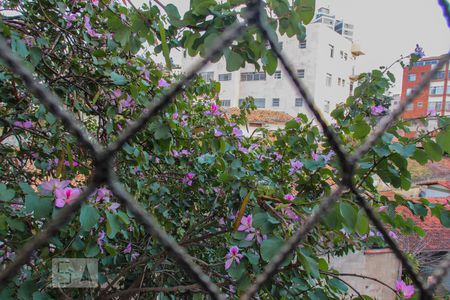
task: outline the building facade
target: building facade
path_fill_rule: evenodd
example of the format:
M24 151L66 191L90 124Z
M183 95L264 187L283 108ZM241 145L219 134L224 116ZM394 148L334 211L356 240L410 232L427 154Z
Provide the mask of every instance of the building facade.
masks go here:
M437 125L436 116L450 115L450 99L449 62L441 69L438 72L427 86L423 89L419 95L406 109L402 116L403 118L412 120L413 131L424 129L434 129ZM401 96L401 101L405 101L427 73L437 64L440 57L423 58L412 66L412 68L404 68L403 73L402 91ZM423 126L421 119L427 118L428 122L428 127Z
M351 53L352 49L352 42L334 30L334 24L332 28L325 23L317 22L306 26L307 34L306 40L300 42L295 38L289 38L285 36L279 37L283 52L287 57L296 71L297 77L305 83L316 104L323 112L326 118L330 119L329 113L340 103L346 100L352 88L351 76L355 74L355 60ZM253 65L247 65L236 72L226 72L226 60L222 59L215 63L210 64L203 69L201 75L207 80L215 80L221 82L221 89L219 97L223 107L236 107L248 96L253 97L258 108L285 112L293 116L302 113L309 114L303 98L294 88L285 71L279 64L278 69L273 75L269 75L264 72L257 72ZM185 55L182 60L181 67L184 72L199 58L193 58Z

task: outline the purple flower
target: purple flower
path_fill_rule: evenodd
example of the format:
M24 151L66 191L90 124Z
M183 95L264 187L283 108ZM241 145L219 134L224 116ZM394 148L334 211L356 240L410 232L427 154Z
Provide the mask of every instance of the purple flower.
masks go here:
M96 38L98 38L102 37L102 35L98 33L93 29L92 28L90 22L90 17L87 15L85 15L84 20L84 25L89 36Z
M127 97L127 99L124 99L119 102L119 113L122 113L125 107L126 108L130 108L134 106L135 105L135 101L133 99L129 94Z
M372 106L371 109L371 114L375 116L382 114L386 110L384 106L380 105L376 105L378 106Z
M243 147L242 146L238 141L238 150L243 153L248 153L249 151L247 148Z
M103 254L104 252L103 245L105 241L105 232L103 230L98 233L97 244L99 248L101 253Z
M71 204L80 194L81 190L77 188L65 188L63 189L59 188L55 190L55 195L56 197L55 202L55 206L59 208L64 207L66 203L67 204Z
M397 292L402 293L405 298L406 299L410 299L413 295L415 290L413 285L406 285L406 283L402 280L397 280L395 286L395 288Z
M158 82L158 87L169 87L170 85L166 80L162 78L162 80L161 78Z
M221 137L223 134L223 132L216 128L214 130L214 136L217 137Z
M112 93L112 98L114 99L118 98L122 95L122 91L119 89L115 89Z
M317 161L319 157L319 155L314 151L312 151L311 154L312 159L315 161Z
M235 261L238 265L240 262L240 261L243 257L243 255L239 253L239 250L237 246L233 246L229 249L229 252L226 256L225 266L225 270L228 270L231 266L232 262Z
M298 172L303 166L303 164L298 160L294 159L290 161L291 169L290 167L289 175L292 175Z
M195 177L196 174L192 172L188 172L190 173L185 174L185 176L182 180L182 183L189 186L192 186L192 182L194 177Z
M141 255L137 252L133 252L131 255L131 261L134 261Z
M70 184L70 180L67 180L61 181L58 179L53 179L53 178L49 180L49 181L41 183L39 186L41 188L44 195L49 195L55 192L56 189L63 189L69 185Z
M282 213L287 217L293 221L297 221L301 218L291 209L292 204L289 204L288 206L281 209Z
M186 121L188 121L188 117L187 115L183 115L181 118L181 120L180 125L183 126L187 126L188 122Z
M420 58L424 57L425 55L425 54L422 47L419 46L419 44L416 44L416 49L415 47L414 54L416 55Z
M276 157L273 158L277 161L280 161L283 157L280 153L276 152L274 152L272 153L270 154Z
M109 201L112 194L110 190L106 188L100 188L98 189L97 190L97 196L95 202L105 201Z
M232 133L235 137L239 138L243 136L243 131L240 129L236 127L234 127L232 131Z
M20 121L16 121L12 124L16 127L30 129L28 128L32 128L33 124L31 121L23 121L25 122Z
M212 115L216 115L216 116L221 114L219 110L219 106L216 104L211 104L210 108L210 112Z
M393 231L389 231L388 235L393 239L398 239L398 238L397 234Z
M250 213L250 215L242 217L240 226L238 227L238 231L240 231L247 232L248 234L245 239L245 240L249 241L253 239L255 235L255 229L252 225L252 216Z
M328 163L335 154L336 153L332 150L330 150L328 154L323 156L323 157L325 161L326 162Z
M113 213L117 213L117 210L120 206L120 204L116 202L113 202L108 208L108 210L112 211Z
M132 252L132 246L131 242L129 242L126 247L123 251L124 254L128 254Z
M380 213L386 211L388 207L389 206L382 206L378 208L378 212Z
M172 115L172 120L176 120L179 116L180 115L176 112L175 111Z
M68 28L72 27L73 23L72 22L76 21L77 17L77 14L71 13L67 13L63 15L63 17L67 22L67 28Z

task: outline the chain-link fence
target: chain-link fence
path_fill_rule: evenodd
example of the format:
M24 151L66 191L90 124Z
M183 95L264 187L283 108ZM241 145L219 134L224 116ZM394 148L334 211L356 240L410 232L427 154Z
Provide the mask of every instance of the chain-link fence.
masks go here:
M13 54L4 39L0 36L0 58L16 75L20 76L28 89L50 112L54 114L88 151L93 156L94 168L87 187L73 203L63 208L56 218L51 221L34 239L26 243L15 259L0 275L0 288L4 286L29 260L36 250L48 243L49 239L79 210L82 204L95 190L99 185L107 184L113 193L143 225L149 234L155 237L167 250L193 277L213 299L225 299L218 286L212 282L186 251L170 236L163 230L153 216L143 209L125 189L116 178L112 168L114 156L128 140L145 127L148 122L171 102L210 60L217 56L246 30L248 26L256 26L270 45L287 73L295 88L305 100L309 109L320 126L336 154L341 166L341 181L337 183L337 188L328 196L323 199L317 210L307 219L299 230L287 241L241 298L247 300L256 296L260 288L275 274L279 271L285 257L293 251L317 224L322 216L328 211L344 192L354 193L358 202L399 260L420 293L420 299L430 299L434 289L444 278L450 266L450 255L445 258L432 276L436 279L430 284L424 284L396 243L391 237L364 197L352 180L358 162L375 144L381 136L428 84L432 78L450 59L450 53L443 55L436 66L425 76L417 87L395 110L381 120L373 132L357 150L349 154L342 148L338 137L327 123L302 82L297 77L294 70L279 49L266 21L261 18L263 6L261 0L250 0L247 4L247 14L244 22L238 22L228 28L215 42L210 48L206 57L192 67L179 82L175 84L161 97L152 101L145 112L122 133L116 141L104 148L93 138L71 114L64 110L60 102L49 90L39 83L18 59Z

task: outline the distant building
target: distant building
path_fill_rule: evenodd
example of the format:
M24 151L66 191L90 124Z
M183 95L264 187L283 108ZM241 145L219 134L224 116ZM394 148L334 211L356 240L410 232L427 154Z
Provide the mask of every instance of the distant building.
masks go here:
M437 121L436 116L450 115L450 96L449 65L448 61L445 65L422 91L419 95L406 109L402 116L403 118L412 120L412 130L417 131L417 130L434 129L437 125ZM404 68L403 73L402 91L401 96L401 101L405 101L422 79L438 62L440 57L423 58L412 66L412 68ZM428 118L428 129L423 125L420 119Z
M350 78L355 75L355 57L363 53L359 51L356 56L352 54L352 42L334 30L335 23L330 24L325 20L332 20L327 10L319 9L318 16L324 22L315 22L306 26L307 36L305 40L300 42L295 38L289 38L285 36L279 36L279 41L283 52L296 71L296 76L305 83L316 104L322 111L326 118L330 119L329 113L340 103L344 102L351 93L353 82ZM253 65L247 65L243 68L234 72L226 72L226 60L222 59L217 62L206 66L200 74L207 80L215 80L221 82L221 89L219 97L223 107L236 107L248 96L254 97L257 108L285 112L292 116L302 113L309 114L306 104L301 96L292 85L284 69L278 63L278 70L272 75L256 71ZM184 54L181 65L182 71L187 70L195 61L201 59L197 57L192 58Z
M324 24L330 28L351 41L353 41L354 31L354 25L348 23L343 20L336 20L335 15L332 15L329 8L323 7L319 8L315 17L312 23L320 23Z

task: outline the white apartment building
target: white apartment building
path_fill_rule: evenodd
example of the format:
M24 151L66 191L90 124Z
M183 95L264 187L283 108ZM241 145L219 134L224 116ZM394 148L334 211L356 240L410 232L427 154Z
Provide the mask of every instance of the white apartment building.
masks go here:
M352 47L352 42L338 33L326 24L322 23L313 23L307 26L307 37L305 41L299 42L296 38L278 37L282 45L282 51L287 57L296 71L298 78L305 83L316 104L328 119L330 119L329 113L335 108L338 103L342 103L349 96L352 84L349 77L354 74L354 65L355 61L351 53ZM207 80L215 80L221 83L220 99L223 107L236 107L244 99L249 96L253 97L258 108L285 112L295 117L298 113L305 113L309 115L305 102L292 85L285 71L279 64L278 69L274 75L269 75L263 72L256 72L254 66L248 65L236 72L227 72L225 59L223 58L216 63L207 65L200 74ZM182 71L187 70L198 58L192 58L188 56L184 56L181 63Z

